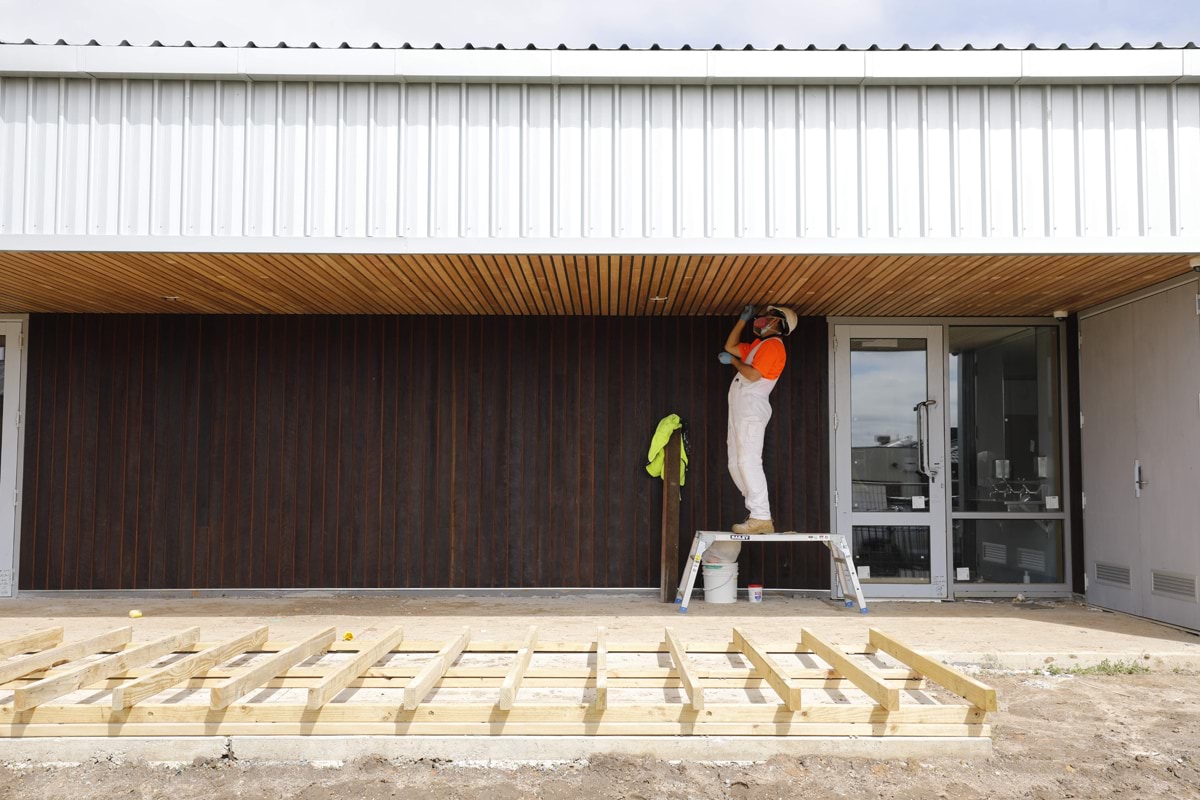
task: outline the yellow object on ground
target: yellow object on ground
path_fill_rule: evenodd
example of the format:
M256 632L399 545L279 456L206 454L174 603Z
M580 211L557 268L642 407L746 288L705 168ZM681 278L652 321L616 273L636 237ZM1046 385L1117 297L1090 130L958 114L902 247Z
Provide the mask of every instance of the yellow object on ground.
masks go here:
M355 638L352 632L345 632L343 639L345 641L351 641Z
M141 611L134 609L135 610L130 610L128 616L131 618L140 618L143 616Z

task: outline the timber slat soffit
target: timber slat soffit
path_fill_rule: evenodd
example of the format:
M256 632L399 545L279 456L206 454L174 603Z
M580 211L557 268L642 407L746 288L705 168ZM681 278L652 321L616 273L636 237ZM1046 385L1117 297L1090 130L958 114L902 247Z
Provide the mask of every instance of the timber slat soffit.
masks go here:
M394 255L0 252L0 312L565 315L610 316L693 316L733 312L748 301L791 305L801 316L1046 316L1058 309L1081 310L1188 271L1188 257L1177 255L646 255Z
M534 626L519 641L475 642L466 628L447 641L408 641L399 627L381 627L377 638L335 643L335 629L317 630L295 642L268 642L265 626L212 645L201 641L196 627L145 643L132 643L129 627L62 644L57 628L0 639L0 738L46 736L291 735L702 735L991 737L987 714L996 709L995 690L873 628L867 644L847 651L804 629L800 643L759 643L736 628L730 642L685 642L669 628L659 643L610 642L603 626L589 642L543 642Z

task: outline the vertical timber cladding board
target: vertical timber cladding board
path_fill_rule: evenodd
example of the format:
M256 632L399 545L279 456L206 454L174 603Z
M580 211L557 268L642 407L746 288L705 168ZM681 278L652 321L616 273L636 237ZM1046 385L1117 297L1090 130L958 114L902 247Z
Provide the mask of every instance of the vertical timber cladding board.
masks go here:
M20 576L22 589L101 589L276 587L654 587L659 575L662 486L642 469L656 421L674 411L689 423L692 454L680 511L681 559L696 528L727 528L745 512L726 470L726 396L731 371L715 360L731 320L707 317L401 317L36 315L32 316ZM788 343L789 363L776 393L764 456L778 525L814 531L828 528L826 327L822 319L808 317ZM821 588L828 580L824 549L792 544L742 550L744 579L780 588Z

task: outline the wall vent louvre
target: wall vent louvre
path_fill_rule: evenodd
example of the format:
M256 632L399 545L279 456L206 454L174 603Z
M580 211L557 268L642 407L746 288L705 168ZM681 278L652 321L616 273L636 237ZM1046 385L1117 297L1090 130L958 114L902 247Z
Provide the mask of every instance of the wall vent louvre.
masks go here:
M1126 566L1121 566L1099 562L1095 562L1095 576L1097 581L1108 584L1117 586L1128 589L1132 587L1131 574L1130 568Z
M1197 577L1193 575L1152 570L1152 593L1193 602L1196 602Z
M1003 544L988 542L982 543L982 560L1002 564L1007 563L1007 547Z
M1040 550L1018 547L1018 566L1023 569L1031 570L1041 572L1045 572L1045 553Z

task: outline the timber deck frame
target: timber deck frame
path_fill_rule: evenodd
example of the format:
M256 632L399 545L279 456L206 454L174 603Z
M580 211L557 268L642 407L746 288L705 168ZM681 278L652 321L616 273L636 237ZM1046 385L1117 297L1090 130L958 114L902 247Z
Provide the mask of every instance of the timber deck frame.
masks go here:
M123 627L64 644L62 628L50 628L0 640L0 738L87 736L335 735L665 735L877 737L991 737L986 715L997 708L996 690L871 628L867 644L849 653L804 628L797 643L760 643L734 627L731 641L685 643L668 627L660 641L612 642L602 626L591 642L542 641L533 625L519 641L473 641L469 627L442 641L406 641L401 627L386 629L374 640L339 641L333 628L318 629L296 642L271 642L265 626L216 642L201 641L195 627L149 642L132 644L132 628ZM591 702L538 702L520 698L523 689L579 689ZM429 695L444 689L490 690L497 689L493 702L455 702ZM622 703L622 690L677 690L677 701ZM532 667L536 655L583 655L587 666ZM464 653L483 653L508 658L507 667L457 664ZM697 664L693 656L734 655L748 666L714 668ZM261 701L252 696L265 690L303 691L305 702ZM612 654L636 654L670 666L612 666ZM707 690L748 689L746 702L714 702ZM359 702L347 689L389 690L389 702ZM424 661L395 667L377 665L394 654L428 654ZM925 692L930 681L963 702L941 703ZM848 697L847 692L863 696L861 702L827 702L830 696ZM795 655L805 655L815 666L797 665ZM337 662L321 664L328 654L341 654ZM229 665L250 656L249 664Z

